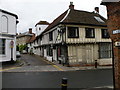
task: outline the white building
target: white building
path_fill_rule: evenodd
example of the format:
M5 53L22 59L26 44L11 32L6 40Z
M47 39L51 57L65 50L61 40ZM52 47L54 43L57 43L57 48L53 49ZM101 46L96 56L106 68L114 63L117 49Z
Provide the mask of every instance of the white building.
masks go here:
M15 61L16 59L16 35L17 31L16 30L17 26L16 26L18 22L18 20L17 22L18 16L14 14L1 9L0 10L0 62L9 61Z
M35 25L36 35L36 39L32 42L28 43L28 47L29 49L28 50L29 54L32 48L32 53L38 55L40 55L40 51L39 46L41 45L41 41L39 36L40 36L43 31L48 27L49 23L50 22L44 21L40 21Z

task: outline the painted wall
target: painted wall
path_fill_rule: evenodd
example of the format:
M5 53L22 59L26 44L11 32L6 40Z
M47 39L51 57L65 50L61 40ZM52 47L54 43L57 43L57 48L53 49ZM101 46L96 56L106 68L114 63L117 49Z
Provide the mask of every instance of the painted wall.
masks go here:
M79 38L68 38L68 37L67 33L68 35L67 28L66 29L66 43L93 43L96 42L94 43L101 42L111 42L111 39L105 39L101 37L101 29L106 29L106 27L96 27L88 26L84 26L72 25L73 28L74 27L79 27ZM85 35L85 29L86 27L91 28L95 28L95 38L86 38ZM71 26L71 25L67 25L70 26Z
M43 32L48 26L49 25L37 25L36 28L36 36L40 35L42 31Z
M5 13L0 12L0 25L1 23L0 28L1 28L0 31L0 33L4 33L7 34L5 33L11 34L12 35L16 35L17 30L15 29L17 28L16 25L16 18L15 17ZM6 22L5 18L7 18L7 24L8 26L6 28ZM7 29L7 31L6 33L6 30L4 31L5 30L1 30L4 29Z
M0 29L1 27L0 32L2 35L0 35L0 38L4 38L6 40L5 43L5 55L0 55L0 62L6 61L10 61L11 59L11 52L10 43L12 39L14 43L13 52L13 60L16 60L16 35L15 37L17 30L16 21L16 17L10 15L2 12L0 12Z
M97 60L100 66L101 65L111 65L112 63L112 58L104 58L100 59L99 56L99 51L98 53L99 49L99 45L97 44L81 44L77 45L78 44L74 45L69 45L68 48L68 56L69 62L71 65L80 64L94 64L95 62L95 60Z

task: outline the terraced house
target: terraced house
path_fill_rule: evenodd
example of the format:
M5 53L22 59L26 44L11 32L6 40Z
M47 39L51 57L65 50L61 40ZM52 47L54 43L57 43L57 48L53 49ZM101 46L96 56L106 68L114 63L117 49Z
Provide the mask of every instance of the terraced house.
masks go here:
M96 7L94 12L90 12L78 10L74 9L74 6L72 2L71 2L69 6L69 9L67 10L58 17L43 31L41 35L40 34L38 39L39 39L41 43L39 45L40 55L45 57L47 60L52 61L56 61L63 64L70 65L90 64L94 64L95 60L97 60L100 65L103 65L112 64L112 55L111 40L107 31L106 19L99 14L99 9L100 8Z

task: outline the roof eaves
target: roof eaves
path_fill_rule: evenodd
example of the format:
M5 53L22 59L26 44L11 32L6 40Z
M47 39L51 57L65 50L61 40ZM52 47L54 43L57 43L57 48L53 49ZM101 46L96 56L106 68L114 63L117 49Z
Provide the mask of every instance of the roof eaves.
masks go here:
M17 20L18 18L18 16L17 15L7 11L0 9L1 12L11 15L15 17L16 17Z
M60 22L63 22L69 14L71 9L68 9L67 14L65 16Z
M102 0L101 5L105 5L109 3L111 3L120 2L120 0Z
M107 27L107 25L103 25L93 24L81 23L76 23L72 22L74 23L70 22L72 23L65 22L60 24L66 24L79 25L85 25L94 26L98 26Z

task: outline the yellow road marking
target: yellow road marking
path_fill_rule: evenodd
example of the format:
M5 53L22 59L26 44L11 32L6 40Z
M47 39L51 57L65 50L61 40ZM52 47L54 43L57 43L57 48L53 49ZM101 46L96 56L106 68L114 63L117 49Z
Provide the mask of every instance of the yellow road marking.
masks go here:
M13 68L4 69L0 69L0 72L10 70L19 68L21 67L11 67Z
M61 71L65 71L56 65L53 65L54 63L44 60L42 61L44 61L49 64L50 64L54 67Z
M63 69L62 69L56 65L51 65L61 71L63 71Z

